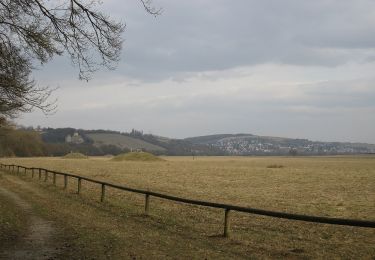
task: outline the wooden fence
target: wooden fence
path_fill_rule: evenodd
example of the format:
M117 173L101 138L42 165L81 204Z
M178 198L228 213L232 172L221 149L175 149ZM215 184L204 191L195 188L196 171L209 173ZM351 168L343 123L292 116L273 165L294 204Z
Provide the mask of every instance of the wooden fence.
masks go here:
M152 196L172 201L208 207L224 209L224 230L223 235L228 238L230 234L230 215L231 211L235 211L272 217L310 222L330 224L371 228L375 228L375 221L349 219L314 216L279 212L233 205L183 198L155 192L127 187L122 185L118 185L93 179L86 177L73 174L59 172L41 168L30 168L18 165L12 165L0 164L0 169L6 170L15 174L24 174L31 173L32 179L37 172L39 180L41 180L43 176L45 183L51 174L53 184L56 185L56 176L60 175L64 177L64 189L67 189L68 181L68 177L75 178L77 179L77 193L81 193L81 182L83 180L101 185L101 193L100 200L102 203L105 199L105 193L106 187L109 187L130 192L141 194L145 195L145 215L149 214L150 202L150 197Z

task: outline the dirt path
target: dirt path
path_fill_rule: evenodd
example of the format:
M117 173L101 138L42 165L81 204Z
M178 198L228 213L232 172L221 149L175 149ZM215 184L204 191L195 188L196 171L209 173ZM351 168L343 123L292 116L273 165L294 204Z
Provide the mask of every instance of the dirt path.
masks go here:
M52 242L53 235L55 230L51 222L44 219L36 214L33 210L30 204L21 198L15 193L0 186L0 194L7 197L15 203L25 214L29 219L28 233L19 241L13 246L4 252L0 252L0 259L54 259L54 256L57 255L58 251L53 245Z

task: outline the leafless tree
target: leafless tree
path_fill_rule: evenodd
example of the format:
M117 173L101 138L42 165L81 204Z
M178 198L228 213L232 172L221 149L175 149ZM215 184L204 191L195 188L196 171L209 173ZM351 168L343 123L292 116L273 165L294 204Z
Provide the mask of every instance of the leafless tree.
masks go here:
M33 80L30 80L31 66L29 60L22 56L19 49L12 45L7 46L0 42L0 115L3 117L12 117L18 113L16 112L29 112L34 107L38 108L47 113L53 111L55 107L53 103L48 103L47 100L50 95L52 90L46 87L37 87ZM0 126L4 119L4 118L0 122Z
M47 113L53 111L55 106L54 102L47 103L51 93L51 89L38 87L31 78L32 66L36 60L43 65L56 55L67 54L79 70L79 79L89 80L92 73L103 66L109 69L113 69L120 56L122 44L121 34L125 28L124 24L115 21L99 10L100 4L99 0L55 0L51 1L41 0L0 0L0 117L8 117L13 116L20 112L27 112L34 108L38 108ZM139 0L148 13L156 16L162 11L153 7L150 0Z

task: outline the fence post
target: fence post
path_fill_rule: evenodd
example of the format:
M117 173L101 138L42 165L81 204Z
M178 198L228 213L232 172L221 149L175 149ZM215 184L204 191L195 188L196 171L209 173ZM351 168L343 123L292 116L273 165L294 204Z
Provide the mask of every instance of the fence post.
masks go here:
M39 167L38 171L39 169L39 181L41 178L41 169Z
M48 172L49 171L45 170L45 175L44 182L47 182L48 178Z
M56 174L54 171L53 176L53 183L56 187Z
M150 196L151 195L147 194L145 196L145 215L149 215L149 202Z
M68 189L67 188L68 182L68 176L66 175L64 175L64 190Z
M34 178L34 168L32 168L32 178Z
M78 178L77 187L77 194L80 194L81 188L81 178Z
M26 166L24 169L24 174L26 177L27 170Z
M224 237L229 237L230 235L230 209L225 209L225 213L224 226Z
M104 202L105 194L105 184L102 184L101 187L101 202Z
M19 175L20 170L20 166L17 166L17 172Z

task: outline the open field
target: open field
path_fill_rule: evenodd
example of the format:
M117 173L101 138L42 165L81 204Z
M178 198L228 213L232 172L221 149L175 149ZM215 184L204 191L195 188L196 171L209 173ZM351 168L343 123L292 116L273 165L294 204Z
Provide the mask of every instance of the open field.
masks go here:
M375 157L367 157L305 157L301 158L273 157L195 157L163 157L167 161L155 162L114 162L107 158L92 158L84 160L74 160L55 158L17 158L1 159L2 163L44 168L86 176L101 180L178 196L300 214L375 220ZM103 218L104 210L108 215L105 219L113 219L119 225L113 230L113 223L90 221L96 231L111 234L111 238L119 248L126 246L131 251L131 255L139 257L204 258L247 258L251 257L270 258L334 257L371 259L375 257L375 231L371 229L308 223L271 218L233 212L232 235L230 239L221 238L223 217L224 213L220 210L186 205L153 198L151 202L151 217L142 217L144 198L139 195L108 189L106 195L106 204L99 206L100 187L83 181L81 197L75 195L77 184L75 180L70 180L68 194L45 183L35 184L52 195L44 200L41 207L47 207L53 204L51 214L57 219L63 215L67 225L72 225L79 229L89 229L87 219ZM62 179L58 178L58 186L62 188ZM64 200L60 209L56 201ZM114 248L113 255L121 254ZM80 244L87 241L77 238ZM138 241L143 241L144 245L138 245ZM82 213L90 210L90 215ZM268 167L275 165L284 167ZM86 209L90 204L92 209Z

